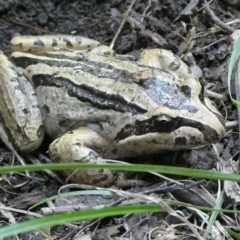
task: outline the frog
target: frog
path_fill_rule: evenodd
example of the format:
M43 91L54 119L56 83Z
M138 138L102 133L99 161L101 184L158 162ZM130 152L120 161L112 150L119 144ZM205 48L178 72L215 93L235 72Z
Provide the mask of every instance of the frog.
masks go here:
M18 157L23 153L33 152L40 147L46 134L51 140L49 154L52 161L56 163L104 163L109 159L120 159L141 156L153 155L163 151L187 149L219 142L225 134L224 120L214 103L206 96L204 87L187 65L179 57L168 50L158 48L142 50L138 59L133 60L123 55L118 55L111 49L95 40L77 36L56 35L54 36L15 36L11 42L13 52L9 60L1 51L0 58L0 133L1 139ZM90 170L83 170L79 169L74 171L70 170L63 170L63 174L72 182L103 187L115 185L122 187L134 185L132 181L121 172L104 169Z

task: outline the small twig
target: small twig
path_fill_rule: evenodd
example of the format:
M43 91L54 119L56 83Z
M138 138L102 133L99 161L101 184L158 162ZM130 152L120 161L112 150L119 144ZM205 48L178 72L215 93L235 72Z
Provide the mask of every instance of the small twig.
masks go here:
M6 207L2 205L0 207L1 212L2 210L7 211L15 212L27 215L28 216L39 217L43 217L42 215L37 213L23 210L10 207Z
M235 30L220 20L214 13L210 8L209 4L208 4L207 0L203 0L203 2L205 6L204 5L205 9L205 10L210 17L220 28L224 30L230 34L233 34L231 33L235 32Z
M126 12L123 14L124 17L119 27L117 32L112 40L111 44L110 45L110 49L113 49L114 43L115 45L116 40L122 29L127 19L132 8L135 3L136 0L133 0L131 4L128 8Z
M208 97L210 97L224 101L228 100L227 99L227 95L226 97L225 95L216 93L207 89L205 89L205 93L206 93Z
M239 125L238 120L232 120L234 121L229 121L225 122L225 126L227 129L231 129L237 127Z
M144 26L138 21L132 17L128 16L127 21L134 24L137 27L145 33L148 37L152 39L152 41L156 43L157 44L162 47L166 45L167 45L167 41L160 35L158 33L154 33L151 31L147 29L145 29L145 26Z
M158 27L163 28L168 31L172 33L180 38L184 41L186 41L185 37L183 37L179 32L178 34L177 30L175 30L173 31L170 26L165 25L163 22L159 21L160 20L152 16L149 16L148 19L151 19L149 20L154 21L154 25L155 23Z
M10 224L15 224L16 222L16 221L12 213L9 211L2 209L0 209L0 212L4 218L5 216L6 220L7 218ZM2 203L1 204L0 202L0 207L6 208L5 207Z
M18 20L12 19L5 16L2 16L3 19L12 23L20 26L26 28L30 28L35 31L37 32L44 33L48 33L49 35L49 31L46 30L38 27L33 26L29 24L22 22Z
M152 2L151 0L148 0L148 5L144 11L142 15L142 18L144 18L146 13L151 6Z

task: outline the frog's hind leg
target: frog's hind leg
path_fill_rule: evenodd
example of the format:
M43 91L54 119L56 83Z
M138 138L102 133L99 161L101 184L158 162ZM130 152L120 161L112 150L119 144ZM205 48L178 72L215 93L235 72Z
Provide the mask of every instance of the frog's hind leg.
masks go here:
M2 133L0 136L3 142L12 150L19 150L23 152L30 152L36 149L41 145L44 135L44 130L41 113L38 104L35 92L33 88L21 71L17 69L13 65L1 51L0 53L0 79L1 83L0 88L0 128Z
M102 157L97 153L99 153L104 157L111 148L111 142L107 140L102 137L96 132L92 130L87 127L79 127L81 128L71 131L70 131L58 138L50 145L49 150L50 156L53 162L70 163L70 162L85 163L106 163ZM91 169L87 170L74 170L76 171L66 170L64 172L65 174L71 182L85 184L90 184L95 186L104 187L109 187L115 184L120 187L124 187L131 186L138 184L135 180L127 180L126 175L122 172L115 171L111 171L106 169Z

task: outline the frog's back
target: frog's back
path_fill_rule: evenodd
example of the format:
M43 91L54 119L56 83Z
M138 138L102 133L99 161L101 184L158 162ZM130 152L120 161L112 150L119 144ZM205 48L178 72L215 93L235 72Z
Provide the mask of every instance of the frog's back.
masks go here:
M129 120L128 116L145 115L150 108L156 108L158 104L148 96L141 84L137 84L133 82L143 75L148 78L153 77L153 73L151 68L140 66L134 62L124 61L113 57L101 56L94 54L87 54L75 52L57 52L41 53L37 55L13 53L12 57L16 65L20 66L31 82L35 89L44 120L44 124L48 133L54 138L70 129L73 129L90 123L101 124L111 123L116 125L120 120L123 124L124 119Z

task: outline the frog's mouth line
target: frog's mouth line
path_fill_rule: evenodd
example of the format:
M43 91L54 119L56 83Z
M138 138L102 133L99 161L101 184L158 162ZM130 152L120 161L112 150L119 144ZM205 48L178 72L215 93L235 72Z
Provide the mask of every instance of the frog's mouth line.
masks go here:
M181 127L190 127L194 129L198 129L203 135L203 139L208 143L212 143L217 142L219 141L221 137L219 133L213 128L208 125L202 123L197 121L181 117L172 118L171 121L166 121L158 120L158 116L153 116L152 118L145 120L141 121L137 120L135 121L135 125L128 124L123 127L117 134L114 140L117 142L126 139L131 136L138 136L145 135L149 133L170 133ZM182 141L179 141L179 145L181 143L182 145ZM176 145L178 142L177 140Z

